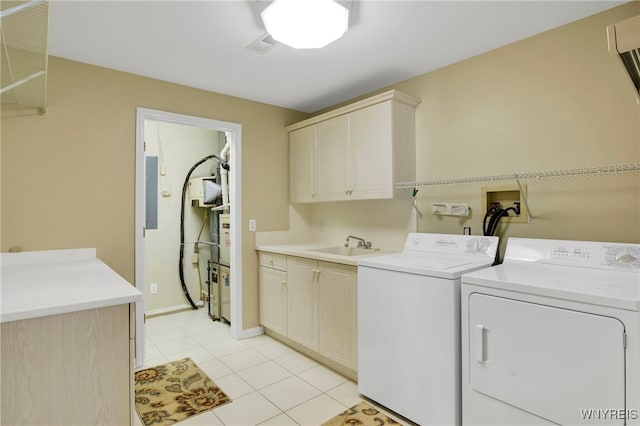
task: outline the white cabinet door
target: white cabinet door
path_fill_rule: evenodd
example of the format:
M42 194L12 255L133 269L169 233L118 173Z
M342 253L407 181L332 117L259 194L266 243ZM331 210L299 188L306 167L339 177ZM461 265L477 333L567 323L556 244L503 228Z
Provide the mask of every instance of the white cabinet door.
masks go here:
M260 266L259 269L259 295L260 323L264 326L274 331L283 335L287 335L287 291L286 272Z
M319 352L331 359L352 369L356 370L357 324L357 279L356 267L345 265L341 265L324 262L319 262L318 302Z
M317 351L318 347L318 320L317 287L318 273L317 262L309 259L294 257L287 257L287 278L288 283L287 287L288 299L287 301L288 313L287 337L311 349Z
M419 101L396 91L389 91L287 127L290 133L291 164L290 201L298 202L339 201L357 199L380 199L393 198L395 194L394 186L395 182L415 180L415 108ZM297 152L306 149L299 140L308 140L315 148L306 150L304 155Z
M350 126L349 140L350 146L349 177L350 199L358 199L392 198L393 194L393 160L392 115L392 101L387 101L350 113Z
M625 407L625 366L624 327L621 322L613 318L475 293L469 297L469 358L463 361L469 363L470 385L476 391L558 424L593 424L593 419L583 418L581 410L609 408L620 410L633 407ZM625 424L623 419L599 419L599 424Z
M317 201L316 176L316 143L315 126L313 125L290 132L289 136L290 162L290 202L295 203L311 202Z
M316 124L318 180L318 190L322 201L343 200L348 199L349 195L348 170L349 144L349 115L343 115Z

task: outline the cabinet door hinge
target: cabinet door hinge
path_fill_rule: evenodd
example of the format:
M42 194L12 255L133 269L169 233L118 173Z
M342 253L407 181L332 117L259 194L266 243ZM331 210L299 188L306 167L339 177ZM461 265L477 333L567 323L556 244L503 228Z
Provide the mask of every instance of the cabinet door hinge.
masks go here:
M143 227L143 238L147 237L146 236L146 227Z

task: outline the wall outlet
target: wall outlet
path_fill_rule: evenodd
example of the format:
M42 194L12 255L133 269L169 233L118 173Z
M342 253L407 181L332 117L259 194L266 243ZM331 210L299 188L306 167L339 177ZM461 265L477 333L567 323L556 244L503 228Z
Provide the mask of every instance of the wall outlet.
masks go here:
M157 283L154 283L150 284L150 293L153 294L157 294L158 290L158 285Z
M249 231L251 232L255 232L256 230L256 220L254 219L250 219L249 222Z

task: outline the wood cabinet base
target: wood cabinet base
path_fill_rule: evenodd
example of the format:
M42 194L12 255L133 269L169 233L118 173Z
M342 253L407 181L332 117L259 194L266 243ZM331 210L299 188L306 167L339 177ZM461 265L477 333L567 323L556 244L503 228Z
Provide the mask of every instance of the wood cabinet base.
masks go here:
M109 307L11 322L1 323L1 424L8 425L127 425L132 422L131 391L132 364L130 350L130 320L129 303Z
M350 379L357 382L357 371L346 367L343 365L334 361L329 358L298 343L266 327L264 327L265 334L272 337L277 340L301 353Z

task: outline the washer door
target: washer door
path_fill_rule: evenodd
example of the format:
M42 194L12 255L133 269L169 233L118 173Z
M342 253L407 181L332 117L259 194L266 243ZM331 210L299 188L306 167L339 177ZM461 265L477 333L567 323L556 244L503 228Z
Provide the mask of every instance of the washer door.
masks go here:
M624 414L625 404L625 366L624 325L614 318L474 293L469 297L469 351L468 358L471 387L477 391L533 414L559 424L603 424L624 424L624 417L604 410L618 410Z

